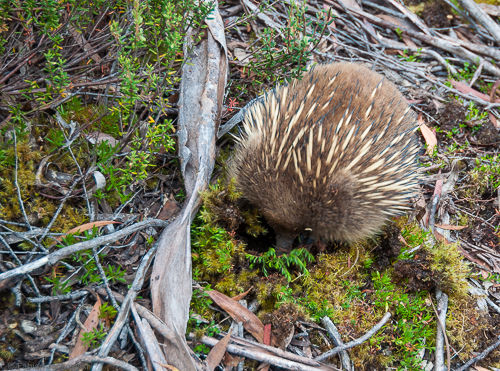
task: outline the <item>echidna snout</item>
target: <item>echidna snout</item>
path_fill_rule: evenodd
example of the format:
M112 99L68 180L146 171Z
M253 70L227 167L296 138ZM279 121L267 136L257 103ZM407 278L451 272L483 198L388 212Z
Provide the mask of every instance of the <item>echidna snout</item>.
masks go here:
M357 64L337 63L316 66L299 80L294 80L287 85L278 86L250 107L245 114L243 127L244 132L237 145L230 171L244 197L259 210L283 241L289 241L307 228L315 238L329 241L336 240L351 242L368 236L378 231L389 217L403 213L408 207L409 200L418 190L417 155L419 147L415 132L417 125L414 114L397 88L379 74Z

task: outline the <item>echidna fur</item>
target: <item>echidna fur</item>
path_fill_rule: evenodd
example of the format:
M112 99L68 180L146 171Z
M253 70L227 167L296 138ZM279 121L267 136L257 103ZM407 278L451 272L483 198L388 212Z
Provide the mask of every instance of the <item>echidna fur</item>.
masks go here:
M282 240L288 243L303 230L309 230L315 238L330 241L335 240L351 242L371 235L379 230L389 217L403 213L418 189L417 154L419 147L415 132L417 125L414 114L397 88L381 75L358 64L336 63L317 66L305 74L301 80L294 80L287 85L278 86L252 105L245 113L242 136L238 142L230 168L230 175L234 177L238 188L249 202L257 207Z

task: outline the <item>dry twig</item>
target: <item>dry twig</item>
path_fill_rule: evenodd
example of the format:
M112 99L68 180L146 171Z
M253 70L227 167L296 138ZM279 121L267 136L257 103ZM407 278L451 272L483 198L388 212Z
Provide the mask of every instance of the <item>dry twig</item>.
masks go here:
M498 336L497 341L488 347L482 352L475 357L470 360L460 367L454 370L457 371L464 371L477 362L485 358L487 355L500 346L500 336Z
M385 325L389 320L391 316L391 312L387 312L379 322L371 329L362 336L361 337L343 345L344 346L338 346L330 350L315 358L314 359L318 361L322 361L342 351L349 349L358 345L369 339L371 337Z
M488 31L495 39L498 44L500 44L500 26L477 4L472 0L458 0L459 3L469 12L472 17L488 30Z
M329 317L325 316L321 320L326 329L327 329L328 333L334 342L336 346L343 346L345 345L342 340L341 336L336 327L330 319ZM343 368L347 370L351 370L352 369L350 360L347 352L348 351L344 350L340 352L340 356Z
M136 367L125 362L112 357L101 357L89 355L82 355L71 360L64 362L47 366L16 369L10 370L13 371L62 371L74 369L81 367L86 364L92 363L107 364L114 367L128 371L139 371Z

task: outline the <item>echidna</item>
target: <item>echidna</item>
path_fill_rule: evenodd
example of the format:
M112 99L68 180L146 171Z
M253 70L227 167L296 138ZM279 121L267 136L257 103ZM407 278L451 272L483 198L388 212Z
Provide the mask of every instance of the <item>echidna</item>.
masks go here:
M302 231L309 230L313 237L326 241L334 240L351 242L368 236L378 231L390 216L401 214L408 206L409 200L418 188L417 155L419 147L415 132L417 126L414 114L397 88L379 74L358 64L336 63L317 66L305 74L301 80L293 80L289 84L278 86L248 108L244 118L244 132L237 145L230 172L243 196L258 209L276 232L278 250L285 251L290 249L294 238Z

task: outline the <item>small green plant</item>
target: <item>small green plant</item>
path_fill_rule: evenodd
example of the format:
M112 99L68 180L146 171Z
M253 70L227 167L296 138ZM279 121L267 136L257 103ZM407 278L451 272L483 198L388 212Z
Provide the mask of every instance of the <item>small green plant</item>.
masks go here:
M191 302L191 311L200 315L203 317L211 313L210 307L213 302L207 292L207 291L211 290L211 286L207 285L202 289L194 289L193 292ZM199 327L200 325L199 321L194 317L190 316L190 322L194 323L195 327Z
M51 128L53 129L50 129L47 135L46 140L50 143L56 148L62 147L65 143L65 138L64 134L61 129L55 128Z
M121 282L122 283L127 283L127 281L123 278L126 272L121 267L117 265L116 266L110 265L108 265L104 267L104 269L105 273L108 280L109 281L113 283Z
M397 259L398 260L414 258L413 257L414 254L410 254L408 251L414 248L423 246L431 233L422 229L418 226L414 224L406 224L401 230L401 234L406 244L402 247L401 252Z
M104 327L104 324L100 323L99 328L95 328L91 331L85 332L83 333L81 339L84 345L92 349L94 349L98 347L103 339L107 336L107 332Z
M264 28L257 43L253 46L252 53L246 69L252 76L252 85L259 86L269 83L273 84L286 81L292 78L300 78L305 70L305 64L309 59L314 49L318 46L327 27L333 20L329 12L323 11L317 15L318 22L312 20L307 14L307 1L298 2L294 1L287 4L287 26L280 30L273 28Z
M418 48L416 52L412 54L410 54L410 51L406 50L407 49L403 50L403 55L398 55L398 58L410 62L419 62L420 60L419 56L420 57L422 53L422 49L420 48Z
M5 167L10 166L8 167L12 166L11 161L9 161L8 154L7 150L0 148L0 166Z
M195 345L193 350L195 354L200 355L206 355L210 352L210 348L206 345L201 343Z
M100 308L99 317L101 319L110 321L110 320L114 319L117 313L117 310L106 302L103 302Z
M469 144L467 140L463 145L459 145L458 143L451 143L446 149L446 153L450 155L456 154L457 153L461 153L469 147Z
M455 126L450 130L446 133L447 138L451 138L460 134L461 131L460 128ZM462 125L464 124L459 124Z
M371 258L367 258L363 263L363 265L365 269L369 269L372 265L374 262L375 261Z
M471 177L475 184L479 185L483 192L487 189L494 191L500 187L500 154L493 154L491 155L485 155L475 159L476 165L470 172Z
M457 75L456 73L453 77L457 80L461 80L470 81L473 77L477 67L476 65L472 65L468 62L465 62L463 68L458 70Z
M342 285L344 288L345 292L345 296L344 300L341 304L342 308L345 309L349 309L353 301L363 299L365 295L361 290L360 286L356 283L349 281L344 280L343 282L342 280Z
M93 283L100 283L103 279L100 274L95 260L93 251L89 249L77 252L70 257L74 263L80 264L81 273L78 277L81 284L85 285ZM91 230L85 231L82 236L77 236L73 234L68 234L63 237L61 243L58 247L68 246L83 241L88 241L98 236L100 231L95 227ZM120 282L123 283L127 283L124 278L125 272L121 267L108 264L103 267L104 272L108 281L114 283ZM62 288L69 291L72 288L61 285L67 285L67 278L63 281L62 281L56 277L48 281L54 284L53 290ZM97 255L101 261L105 258L105 254L102 253Z
M173 151L175 142L171 136L173 132L172 122L166 119L156 125L152 124L146 130L145 138L143 138L139 132L135 133L130 143L131 149L123 162L116 163L115 160L116 155L120 149L118 145L114 146L107 141L103 141L96 145L95 149L98 160L98 165L101 172L107 177L106 192L114 192L118 195L121 202L125 202L132 195L131 189L149 177L149 170L155 167L155 158L157 153L162 151L166 152Z
M55 271L55 273L51 276L45 276L44 279L53 285L52 290L52 295L56 295L65 294L71 292L71 287L69 283L65 281L63 277Z
M477 277L481 280L484 281L488 281L496 284L500 284L500 274L496 273L488 273L487 277L485 278L481 276Z
M292 304L300 308L306 312L314 321L318 322L325 316L331 317L334 313L334 309L332 305L325 299L319 302L315 301L310 298L306 297L297 297L294 293L293 288L287 285L281 285L277 288L276 301L275 307L278 308L284 304Z
M302 248L293 250L288 254L284 254L278 257L274 248L270 248L268 251L260 256L250 255L252 254L246 254L246 258L250 261L250 267L259 266L263 274L266 276L268 275L268 269L280 272L286 278L288 282L292 281L292 275L290 271L292 268L296 268L304 275L308 275L307 264L314 261L313 255L306 249Z
M213 337L217 336L221 331L217 324L213 321L210 321L210 323L202 325L196 328L195 335L199 338L204 335L208 336ZM205 355L210 352L210 348L205 345L200 343L194 346L194 352L199 355L203 354Z
M473 101L470 101L468 107L466 116L466 120L472 122L476 121L480 123L479 124L473 127L473 131L478 131L481 127L481 126L480 122L485 119L487 118L488 114L486 111L481 111Z
M389 310L394 314L393 320L394 328L394 344L396 348L396 357L400 362L400 366L404 368L411 369L419 368L422 360L419 354L421 349L433 350L434 334L434 326L428 325L434 321L434 314L430 305L427 303L428 293L424 291L411 295L401 291L392 283L388 273L381 274L377 271L372 274L372 279L374 287L374 292L375 306L381 308L386 311Z
M80 277L80 282L85 285L91 283L96 283L101 281L100 275L94 259L92 250L87 250L81 251L72 255L72 260L77 263L81 264L82 269L83 273ZM68 246L74 244L82 240L88 241L98 236L98 229L94 227L91 231L85 231L83 238L81 238L73 234L68 234L62 238L62 243L57 246L61 247ZM102 254L100 257L101 258L105 257Z
M402 36L403 32L398 26L395 30L395 32L400 40L401 38L402 40Z
M297 303L297 301L293 295L293 291L292 287L288 286L281 285L277 290L277 298L276 307L278 307L283 304L286 303Z
M46 64L45 71L48 75L47 80L48 84L47 93L56 95L54 96L65 96L65 89L70 85L70 80L68 75L64 68L65 61L61 54L60 50L61 48L60 44L64 39L59 35L52 38L54 42L53 48L44 53L46 60ZM47 98L50 98L48 94Z

